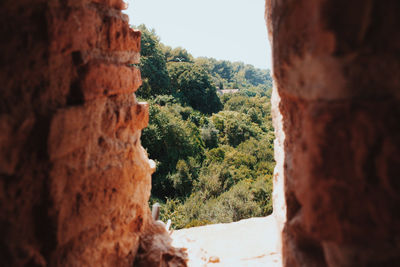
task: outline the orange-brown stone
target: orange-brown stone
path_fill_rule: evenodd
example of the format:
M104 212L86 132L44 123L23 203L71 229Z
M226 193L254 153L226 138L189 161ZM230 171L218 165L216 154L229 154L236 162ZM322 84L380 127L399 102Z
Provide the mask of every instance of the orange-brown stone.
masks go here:
M148 104L137 102L134 93L141 84L140 71L133 65L139 62L140 32L132 30L129 26L127 16L120 13L125 4L120 0L110 0L26 1L1 1L0 8L0 52L0 81L2 85L0 103L0 236L0 261L3 266L132 266L135 260L154 266L185 266L184 253L171 247L171 241L165 229L159 229L151 217L148 205L151 185L151 174L154 170L140 142L141 130L148 124Z
M286 222L283 234L283 258L285 266L396 266L400 264L400 216L398 210L400 203L400 188L398 180L400 173L400 89L400 56L400 37L398 33L400 5L398 1L325 1L319 0L295 1L267 0L267 15L273 50L273 60L275 88L274 96L276 103L274 107L278 154L277 162L279 179L284 179L284 191L287 205Z

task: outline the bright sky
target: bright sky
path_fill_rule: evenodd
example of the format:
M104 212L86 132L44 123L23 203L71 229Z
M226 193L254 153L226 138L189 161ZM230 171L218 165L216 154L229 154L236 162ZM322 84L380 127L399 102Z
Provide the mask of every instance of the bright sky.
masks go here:
M264 0L126 0L130 6L125 12L130 16L130 24L135 25L145 24L149 28L154 28L164 44L174 47L180 46L186 49L195 57L203 56L234 61L241 61L247 64L251 64L259 68L271 68L271 50L267 36L267 31L264 19Z

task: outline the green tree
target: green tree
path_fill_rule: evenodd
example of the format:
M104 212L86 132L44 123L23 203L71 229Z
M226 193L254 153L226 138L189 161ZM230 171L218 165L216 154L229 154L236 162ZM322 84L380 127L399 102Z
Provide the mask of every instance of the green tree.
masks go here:
M141 25L137 28L141 31L141 57L139 67L141 72L143 83L142 87L137 91L137 95L144 98L149 98L153 96L167 94L171 94L170 87L170 81L167 70L166 65L165 57L160 45L160 41L154 30L148 30L145 25Z
M216 128L219 132L219 142L222 144L227 144L234 147L247 140L251 137L260 138L263 133L262 129L256 123L252 123L250 117L246 114L234 111L222 111L212 116L211 119Z
M219 131L217 130L212 122L210 122L206 125L203 125L202 129L201 127L201 137L206 147L210 148L214 148L218 146L218 135Z
M165 55L165 58L167 62L191 62L191 64L194 60L193 56L185 49L181 47L179 47L172 49L171 47L167 46L163 46L162 49Z
M184 195L189 192L183 193L182 186L187 190L189 181L181 180L187 178L196 178L195 175L184 175L185 171L184 163L179 160L187 161L192 157L189 167L192 172L195 168L195 160L201 161L204 153L204 146L200 136L199 130L195 124L189 121L183 120L179 112L182 107L175 105L171 106L167 105L163 107L154 104L150 106L149 115L150 119L148 127L143 130L142 143L149 153L150 158L155 159L157 163L157 169L153 177L152 192L156 197L161 198ZM180 177L172 176L178 170Z
M173 86L176 97L178 98L183 105L188 105L195 109L207 114L215 113L222 109L222 105L219 98L216 93L216 87L213 85L209 76L205 69L196 64L190 63L178 63L172 62L167 65L171 80L171 85Z

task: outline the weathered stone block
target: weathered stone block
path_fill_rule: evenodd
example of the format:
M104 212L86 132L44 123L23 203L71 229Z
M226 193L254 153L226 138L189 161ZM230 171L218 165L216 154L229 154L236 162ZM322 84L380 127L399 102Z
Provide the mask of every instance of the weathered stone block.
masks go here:
M140 71L135 67L129 67L121 65L98 63L90 63L81 70L86 74L82 74L81 89L85 100L91 100L95 98L127 93L134 93L141 85Z

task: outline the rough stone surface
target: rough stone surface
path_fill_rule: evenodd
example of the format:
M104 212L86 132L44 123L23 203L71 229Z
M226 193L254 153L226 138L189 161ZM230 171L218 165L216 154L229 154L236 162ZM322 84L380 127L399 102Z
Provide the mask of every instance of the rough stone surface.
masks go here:
M120 0L62 0L48 1L43 0L17 1L6 0L0 2L0 82L2 87L0 103L0 266L132 266L136 256L147 261L145 266L185 266L183 252L172 248L170 239L166 231L158 230L151 217L147 202L150 194L152 167L140 142L141 129L146 127L148 119L148 104L137 102L134 93L141 83L140 74L133 64L138 62L140 47L140 32L130 29L127 16L120 13L125 4Z
M140 246L133 266L156 267L160 266L165 267L181 267L187 266L187 256L186 249L183 248L177 249L171 246L172 240L165 228L165 224L158 222L146 225L145 230L141 233Z
M287 206L286 219L283 235L283 257L285 266L400 266L400 157L400 37L398 33L400 4L397 0L381 1L312 0L301 1L267 0L266 14L273 48L273 69L277 104L274 111L278 138L277 142L283 150L277 160L278 174L285 183L284 188Z

